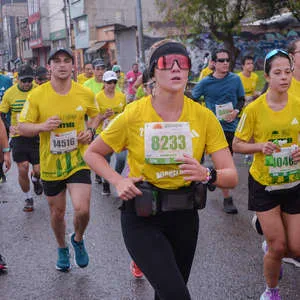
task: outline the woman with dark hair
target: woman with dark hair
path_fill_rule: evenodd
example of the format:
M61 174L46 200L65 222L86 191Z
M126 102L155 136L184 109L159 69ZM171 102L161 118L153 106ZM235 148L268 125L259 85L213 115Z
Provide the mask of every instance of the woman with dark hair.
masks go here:
M187 300L191 298L186 285L188 280L196 247L199 226L197 209L205 199L205 191L203 183L210 182L222 187L234 187L237 183L237 173L222 128L213 113L184 95L184 91L191 66L191 62L185 46L173 40L163 40L153 45L150 51L149 68L149 75L155 82L152 94L128 105L123 113L113 120L110 124L90 146L85 155L85 159L94 171L105 178L115 186L119 196L123 201L121 212L121 221L123 237L128 251L155 290L155 299L174 300ZM113 151L118 152L128 148L129 178L124 178L113 170L105 160L105 156ZM211 155L215 168L208 169L199 163L204 151Z
M233 151L241 153L254 154L254 160L249 171L249 195L248 206L249 210L255 211L266 240L263 244L264 255L264 274L267 286L260 300L276 300L281 299L279 294L278 283L281 271L281 262L283 257L300 257L300 251L300 157L299 144L300 121L299 100L287 92L292 78L293 60L285 50L276 49L266 54L264 69L266 79L269 85L268 91L246 107L238 125L233 143Z

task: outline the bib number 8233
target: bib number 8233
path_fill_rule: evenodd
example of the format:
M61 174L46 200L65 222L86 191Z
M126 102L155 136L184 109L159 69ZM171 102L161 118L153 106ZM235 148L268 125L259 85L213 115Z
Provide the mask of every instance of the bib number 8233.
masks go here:
M161 150L182 150L186 149L186 139L184 135L177 135L179 136L173 135L170 136L164 135L160 136L152 136L151 146L152 150L156 151Z

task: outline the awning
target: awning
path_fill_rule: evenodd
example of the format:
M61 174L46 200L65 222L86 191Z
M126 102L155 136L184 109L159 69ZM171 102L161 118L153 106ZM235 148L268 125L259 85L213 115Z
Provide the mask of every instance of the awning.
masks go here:
M100 49L107 43L105 42L98 42L94 44L95 45L91 47L86 50L87 55L88 54L92 54L95 53Z

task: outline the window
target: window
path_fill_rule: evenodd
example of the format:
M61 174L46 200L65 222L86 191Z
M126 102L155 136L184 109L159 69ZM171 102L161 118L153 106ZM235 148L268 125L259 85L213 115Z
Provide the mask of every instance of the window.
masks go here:
M80 18L82 19L78 19L77 24L77 31L78 33L82 33L87 31L87 23L85 18Z

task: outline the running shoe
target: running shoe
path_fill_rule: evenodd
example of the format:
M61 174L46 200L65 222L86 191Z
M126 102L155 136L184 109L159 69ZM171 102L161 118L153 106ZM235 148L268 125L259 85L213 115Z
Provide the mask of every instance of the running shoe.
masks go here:
M64 272L68 272L70 269L70 259L69 248L67 247L65 248L58 248L58 257L56 265L56 269L59 271Z
M0 254L0 271L6 271L7 270L7 266L5 258Z
M31 212L35 209L34 208L33 202L34 204L33 198L29 198L25 200L25 204L23 210L25 212Z
M7 181L6 175L3 174L0 178L0 183L6 183Z
M263 235L263 232L259 221L256 214L255 213L252 219L252 226L257 233L261 235Z
M132 274L135 278L139 279L143 277L143 273L142 272L139 268L134 261L131 261L130 266L130 270Z
M95 178L95 182L99 183L97 184L102 184L102 180L101 176L100 176L96 174Z
M83 268L87 266L89 262L89 257L87 252L85 248L84 242L83 238L80 242L77 242L74 240L75 234L74 232L71 237L71 242L74 248L75 253L75 257L74 259L75 263L78 267Z
M33 184L34 188L34 191L36 195L41 195L43 192L43 188L40 178L36 178L32 176L34 175L31 175L31 180Z
M224 202L223 203L224 207L224 211L229 214L237 214L238 212L238 211L235 205L234 205L232 197L226 197L228 198L224 198Z
M281 260L286 263L292 264L296 267L300 267L300 258L291 258L285 257Z
M262 249L264 253L265 254L266 254L268 250L268 246L266 241L264 240L262 244ZM279 280L281 280L283 276L283 269L282 264L280 268Z
M107 196L111 194L110 188L110 184L108 182L104 182L103 185L102 195L106 195Z
M266 288L266 289L262 295L261 294L260 300L281 300L281 297L279 293L279 288Z

